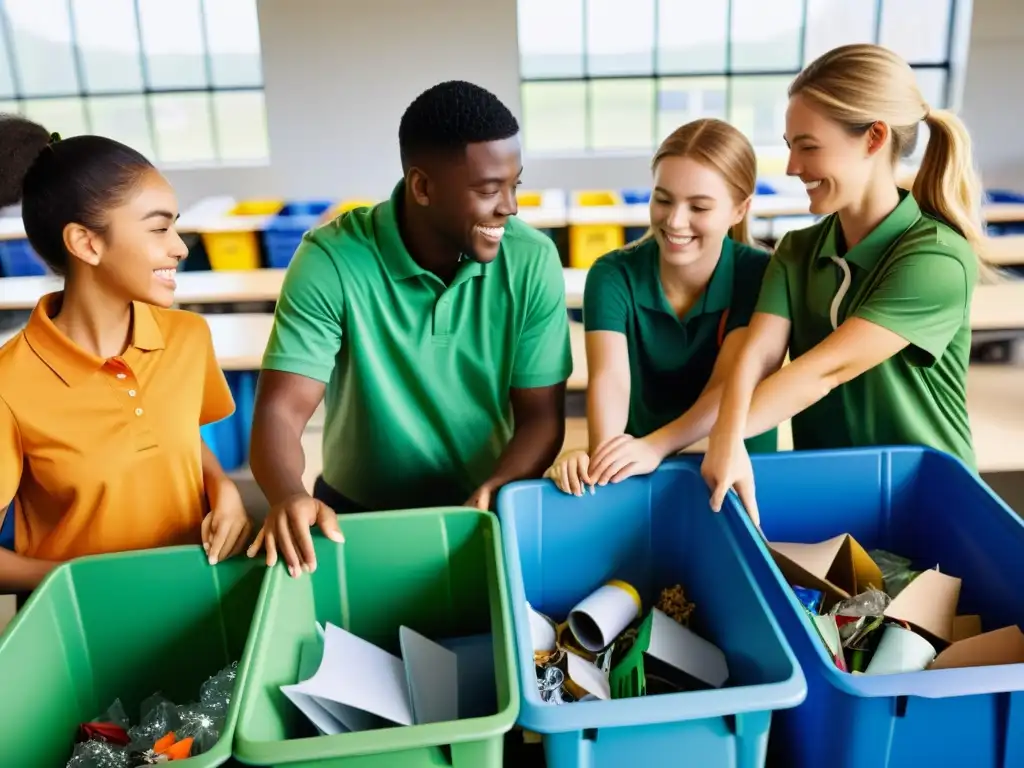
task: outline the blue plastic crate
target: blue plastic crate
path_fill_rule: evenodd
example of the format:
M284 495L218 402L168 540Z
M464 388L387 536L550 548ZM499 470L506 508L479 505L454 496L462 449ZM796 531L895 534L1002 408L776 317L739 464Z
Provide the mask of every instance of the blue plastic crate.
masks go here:
M1009 190L992 189L985 192L985 198L987 203L998 204L1006 203L1015 204L1024 204L1024 192Z
M288 266L305 233L316 226L325 212L331 207L331 201L301 201L288 203L268 222L263 235L269 268L284 268Z
M636 188L622 190L621 194L623 201L626 205L645 205L649 204L651 196L651 189Z
M1024 524L978 477L956 458L926 448L900 448L753 455L762 528L769 541L813 543L849 532L865 549L882 548L912 558L917 568L935 567L962 579L959 613L981 615L985 631L1024 621ZM834 768L901 768L909 766L992 768L1024 765L1024 664L929 671L886 676L854 676L834 668L813 628L760 537L753 535L742 540L747 559L807 676L808 694L802 706L778 714L773 725L771 752L778 764L791 768L816 768L826 764Z
M519 724L542 735L548 768L608 768L692 765L704 768L758 768L764 764L773 710L798 705L807 693L804 677L741 554L736 535L755 536L746 517L732 511L717 515L710 511L708 490L695 464L671 459L652 474L598 489L596 495L579 498L560 493L548 480L514 482L499 492L498 503L515 628L522 703ZM732 678L723 689L554 706L542 703L537 690L526 603L560 621L574 604L612 577L624 578L636 586L648 607L656 597L658 589L679 582L696 605L693 628L724 651Z
M27 239L0 241L0 274L6 277L39 276L47 274L46 266L33 250Z

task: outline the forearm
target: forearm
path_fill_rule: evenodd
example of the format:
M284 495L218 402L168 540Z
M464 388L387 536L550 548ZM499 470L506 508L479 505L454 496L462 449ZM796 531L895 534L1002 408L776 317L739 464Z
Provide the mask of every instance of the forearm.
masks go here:
M720 437L730 440L742 439L746 434L746 428L752 396L759 382L764 378L766 365L755 353L749 344L740 354L734 367L727 378L723 387L717 414L709 431L709 437Z
M265 411L254 420L250 453L250 465L254 478L272 507L288 498L307 493L303 480L305 469L305 457L301 439L302 433L281 415Z
M60 563L21 556L4 548L0 548L0 593L7 593L28 592L35 589L50 571L57 567Z
M596 377L589 384L587 398L587 414L589 449L591 455L596 452L597 448L611 438L625 433L628 420L630 394L628 384L624 386L613 378L614 377Z
M756 388L751 398L743 436L752 437L766 432L805 410L826 396L840 382L831 374L822 374L805 365L805 360L799 358L763 380Z
M710 433L718 416L724 386L720 384L707 388L692 406L682 415L644 438L663 458L682 450L707 437Z
M512 438L499 458L494 470L484 485L495 492L506 484L517 480L541 477L557 456L564 440L565 432L565 423L563 418L538 418L517 425Z

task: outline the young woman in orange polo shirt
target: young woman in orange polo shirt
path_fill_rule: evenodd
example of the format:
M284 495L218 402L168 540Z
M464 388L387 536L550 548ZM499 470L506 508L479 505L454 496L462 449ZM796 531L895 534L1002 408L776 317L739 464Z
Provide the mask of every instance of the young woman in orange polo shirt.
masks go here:
M79 136L64 140L22 117L0 116L0 207L20 203L28 242L54 273L64 276L64 290L42 297L24 329L0 348L0 510L13 499L15 551L0 549L0 592L30 592L56 564L82 555L202 542L212 564L241 550L251 527L237 490L200 437L200 426L229 416L235 405L214 353L209 328L200 316L172 309L176 269L188 250L175 230L178 203L169 184L147 159L131 148L101 136Z

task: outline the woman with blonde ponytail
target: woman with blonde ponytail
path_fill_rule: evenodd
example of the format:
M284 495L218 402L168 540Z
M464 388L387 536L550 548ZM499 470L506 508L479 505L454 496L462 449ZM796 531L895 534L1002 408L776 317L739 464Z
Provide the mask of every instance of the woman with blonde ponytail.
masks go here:
M546 472L562 491L576 495L600 485L653 471L665 457L706 436L718 405L723 378L736 354L755 304L769 254L749 245L748 212L756 181L756 159L749 141L737 130L721 120L702 119L684 125L664 140L653 160L654 186L650 205L651 227L638 242L601 257L588 271L584 299L584 319L589 376L588 397L589 450L569 451ZM776 435L773 429L750 444L751 451L775 451Z
M969 135L956 115L932 108L924 101L911 68L896 54L880 46L861 44L835 48L809 65L790 85L785 137L791 152L787 173L804 181L812 213L824 216L816 225L786 234L772 257L745 344L726 384L701 471L712 490L712 509L719 510L728 489L735 489L751 517L758 521L752 469L743 440L792 418L795 450L900 444L923 445L952 454L973 467L975 460L966 404L966 381L970 348L970 304L975 284L986 268L979 255L983 245L979 185L972 164ZM897 162L914 151L922 122L930 137L910 191L897 185ZM792 363L772 373L784 358L788 351Z

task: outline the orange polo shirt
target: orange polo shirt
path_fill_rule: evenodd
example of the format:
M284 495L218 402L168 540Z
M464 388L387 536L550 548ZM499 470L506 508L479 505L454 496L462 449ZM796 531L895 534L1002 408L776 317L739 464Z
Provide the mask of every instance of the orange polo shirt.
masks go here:
M234 409L233 398L215 356L209 327L200 315L133 303L133 338L123 355L105 360L77 347L50 320L61 300L60 293L42 297L25 328L0 349L0 508L14 498L16 553L57 562L84 555L199 542L201 524L206 508L201 462L200 426L230 416Z

